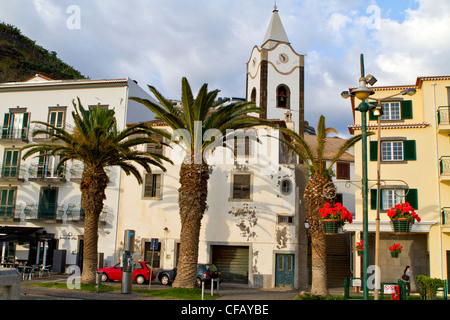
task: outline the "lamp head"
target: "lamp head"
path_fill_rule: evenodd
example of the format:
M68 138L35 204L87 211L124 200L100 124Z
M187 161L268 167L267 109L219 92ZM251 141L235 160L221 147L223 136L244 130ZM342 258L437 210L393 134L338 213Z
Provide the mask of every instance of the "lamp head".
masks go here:
M377 80L373 75L369 74L365 77L367 83L369 83L372 87L377 81Z
M371 95L373 95L375 92L367 87L366 84L366 79L363 77L361 77L359 81L359 88L355 90L352 91L352 92L359 100L364 101Z
M407 89L406 89L400 92L402 93L399 94L403 95L407 95L412 96L416 94L417 90L414 88L409 88Z
M348 99L350 97L355 96L348 91L344 91L341 93L341 97L345 99Z

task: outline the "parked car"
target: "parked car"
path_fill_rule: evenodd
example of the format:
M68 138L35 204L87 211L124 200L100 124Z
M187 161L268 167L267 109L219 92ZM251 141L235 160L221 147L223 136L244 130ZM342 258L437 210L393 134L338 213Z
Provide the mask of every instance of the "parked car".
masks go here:
M196 283L197 287L201 287L202 281L213 279L219 279L219 283L223 282L222 281L222 274L217 268L214 264L198 264L197 275L197 281ZM168 285L174 281L177 274L177 268L169 270L163 270L159 272L158 277L159 281L164 285ZM206 281L205 283L210 283L210 281Z
M145 281L149 281L150 277L150 264L146 262L142 261L135 261L133 264L133 269L132 280L139 284L143 284ZM104 268L98 269L98 272L102 272L101 281L105 282L106 281L111 280L109 281L122 280L122 269L119 263L114 266L109 268ZM154 270L152 272L152 280L156 279L156 274Z

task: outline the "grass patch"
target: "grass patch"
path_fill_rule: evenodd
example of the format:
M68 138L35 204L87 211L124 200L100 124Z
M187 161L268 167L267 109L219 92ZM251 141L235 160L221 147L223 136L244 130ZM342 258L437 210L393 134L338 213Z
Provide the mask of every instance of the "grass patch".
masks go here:
M68 283L58 282L41 282L43 283L39 283L25 284L31 286L36 286L49 288L70 289L67 284ZM97 292L97 285L95 284L86 284L82 283L80 284L80 288L79 290L84 291L93 292ZM115 290L115 288L111 286L100 284L99 291L99 292L103 292ZM73 288L75 289L73 290L78 290L78 289Z
M176 299L187 300L201 300L202 296L201 292L201 288L170 288L166 289L159 290L137 289L133 291L139 292L145 295L149 295L155 297ZM204 300L210 300L215 298L219 296L219 295L215 293L211 297L210 291L205 290L204 295Z

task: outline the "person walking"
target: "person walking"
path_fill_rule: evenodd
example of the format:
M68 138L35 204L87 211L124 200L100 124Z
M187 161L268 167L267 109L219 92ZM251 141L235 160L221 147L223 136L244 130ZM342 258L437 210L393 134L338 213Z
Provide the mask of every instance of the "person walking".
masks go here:
M410 266L406 266L403 273L402 278L405 282L407 287L407 296L411 295L410 294L411 288L411 268Z

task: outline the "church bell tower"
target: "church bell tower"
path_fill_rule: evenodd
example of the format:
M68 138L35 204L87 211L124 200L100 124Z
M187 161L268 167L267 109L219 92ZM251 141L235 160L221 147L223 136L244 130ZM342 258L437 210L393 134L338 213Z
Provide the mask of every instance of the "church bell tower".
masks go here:
M247 101L253 101L265 111L259 116L266 119L279 119L284 120L287 114L291 114L292 120L295 126L295 131L301 135L304 133L304 56L295 52L289 41L275 5L272 13L272 17L263 41L261 47L255 46L247 63L247 89L246 91Z

